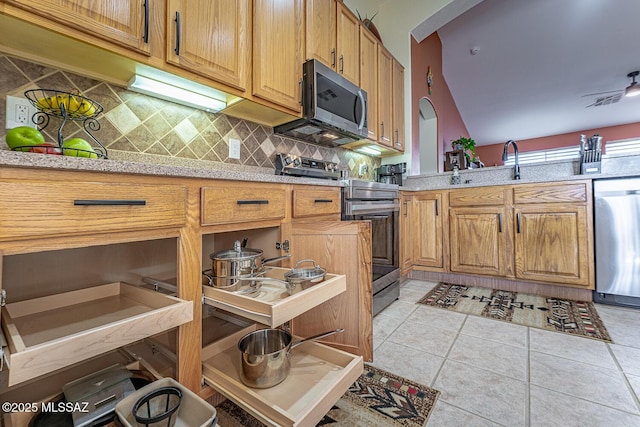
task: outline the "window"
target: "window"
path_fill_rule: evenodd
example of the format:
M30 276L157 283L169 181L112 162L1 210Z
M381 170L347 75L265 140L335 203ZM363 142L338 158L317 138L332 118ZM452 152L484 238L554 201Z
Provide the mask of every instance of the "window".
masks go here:
M566 147L555 149L526 152L519 154L519 164L525 164L542 163L546 162L568 160L579 159L579 149L578 145L573 147ZM515 163L515 156L509 153L507 161L503 164L506 166L513 166Z
M519 154L519 164L524 164L541 163L546 162L568 160L579 159L579 145L572 147L566 147L555 149L526 152ZM623 140L607 141L605 147L607 155L614 154L621 154L640 153L640 138L633 138ZM508 160L503 164L506 166L513 166L515 163L515 158L513 154L508 154Z
M606 154L619 154L640 153L640 138L633 138L624 140L610 141L606 142Z

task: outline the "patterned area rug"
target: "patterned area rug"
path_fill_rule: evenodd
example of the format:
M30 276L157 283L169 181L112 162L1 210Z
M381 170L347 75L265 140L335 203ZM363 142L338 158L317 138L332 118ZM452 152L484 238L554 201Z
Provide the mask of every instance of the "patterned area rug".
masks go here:
M610 337L592 302L583 302L486 288L440 283L436 287L426 294L418 303L463 313L476 315L557 332L567 333L582 336L607 342L611 342Z
M366 364L364 372L358 379L317 425L331 427L390 427L394 426L421 427L425 425L439 395L439 391L387 372ZM220 425L226 427L263 427L263 424L229 400L226 400L216 407Z

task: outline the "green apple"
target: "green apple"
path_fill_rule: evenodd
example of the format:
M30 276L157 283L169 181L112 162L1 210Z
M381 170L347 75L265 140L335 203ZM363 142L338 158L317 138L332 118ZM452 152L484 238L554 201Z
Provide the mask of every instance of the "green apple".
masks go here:
M63 154L67 156L80 157L96 158L98 157L93 148L87 141L81 138L72 138L63 142Z
M44 137L37 129L27 126L19 126L7 131L5 138L7 144L12 150L21 151L29 151L30 147L46 143L45 142Z

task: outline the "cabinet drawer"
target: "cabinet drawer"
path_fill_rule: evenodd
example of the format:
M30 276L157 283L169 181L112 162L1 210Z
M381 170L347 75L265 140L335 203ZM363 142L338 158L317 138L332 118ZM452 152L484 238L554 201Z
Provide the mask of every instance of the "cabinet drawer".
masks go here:
M201 225L211 225L275 219L280 219L285 217L286 192L283 188L275 187L229 186L223 187L203 187L201 194Z
M541 184L534 186L515 186L513 190L515 204L540 203L582 203L586 202L588 198L587 193L587 184L582 182L580 183L556 184Z
M240 381L241 355L236 345L241 337L255 329L255 326L232 335L203 350L203 376L206 383L237 404L268 426L315 426L364 371L362 356L358 356L314 342L306 342L291 350L291 366L288 377L281 383L273 387L265 389L248 388Z
M0 241L28 237L71 235L117 231L130 231L144 229L182 226L185 222L185 208L186 188L181 186L165 185L142 185L125 183L73 182L30 182L2 181L0 187Z
M272 327L276 327L345 291L346 287L346 275L327 274L325 280L302 291L289 295L283 284L277 282L263 281L259 293L255 296L249 296L223 290L206 285L202 287L206 304L216 307ZM284 268L272 267L265 276L284 281L284 274L290 270Z
M449 194L450 207L471 206L482 206L503 205L505 202L505 187L476 187L472 188L460 189L451 190Z
M9 385L16 384L93 357L191 321L193 317L193 303L120 282L8 304L2 308L2 328L9 343L10 353Z
M293 189L293 218L299 218L310 217L331 214L339 214L341 209L340 188L335 189L319 190L313 190Z

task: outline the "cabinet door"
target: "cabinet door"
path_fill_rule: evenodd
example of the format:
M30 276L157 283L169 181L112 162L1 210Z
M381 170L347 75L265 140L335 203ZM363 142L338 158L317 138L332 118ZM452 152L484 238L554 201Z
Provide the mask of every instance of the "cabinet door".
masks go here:
M552 206L548 205L542 206L532 205L514 208L516 223L515 242L516 256L515 260L516 268L516 277L523 279L594 287L589 279L590 275L589 268L592 258L589 251L588 234L589 226L586 206Z
M387 50L378 45L378 99L378 120L377 124L378 130L378 141L382 144L389 147L393 147L392 138L393 129L392 124L392 64L393 58Z
M291 323L292 334L305 337L340 328L346 329L343 333L325 338L322 342L338 349L362 356L365 361L371 361L373 356L372 331L372 277L371 246L371 224L365 221L293 223L290 239L291 251L297 259L312 259L324 268L333 273L346 275L347 283L345 292L293 319Z
M429 192L427 193L419 193L414 196L414 209L415 217L413 223L412 232L414 244L414 262L418 265L433 267L443 267L443 247L442 194L438 192Z
M306 59L316 59L335 70L337 65L336 38L336 0L306 0Z
M354 84L359 85L359 35L360 31L358 18L340 1L337 7L337 42L338 60L337 71Z
M392 137L393 141L393 148L403 152L405 144L404 139L404 69L400 63L397 60L393 59L392 76L393 96L392 109L393 117L392 121L393 127L393 133Z
M67 24L75 29L80 29L90 35L94 35L146 54L150 52L148 41L150 7L160 7L160 5L152 2L141 0L97 1L67 0L7 0L6 3L12 4L55 21Z
M367 30L364 26L360 26L360 87L367 92L367 109L368 138L374 141L378 140L378 65L378 42L370 31Z
M242 90L246 90L249 79L250 67L251 14L249 0L224 1L220 0L169 0L167 9L169 26L167 41L167 62L171 63Z
M254 0L253 27L253 94L298 113L301 111L301 91L300 84L302 76L304 28L303 23L303 0Z
M508 266L512 263L511 256L512 251L507 224L509 224L506 213L506 207L484 207L482 208L453 208L449 210L450 228L450 252L451 272L478 274L485 274L497 276L504 276L508 274Z
M413 254L413 246L414 238L413 234L414 228L414 221L413 196L403 194L401 197L401 209L399 221L400 235L400 267L403 274L414 264Z

